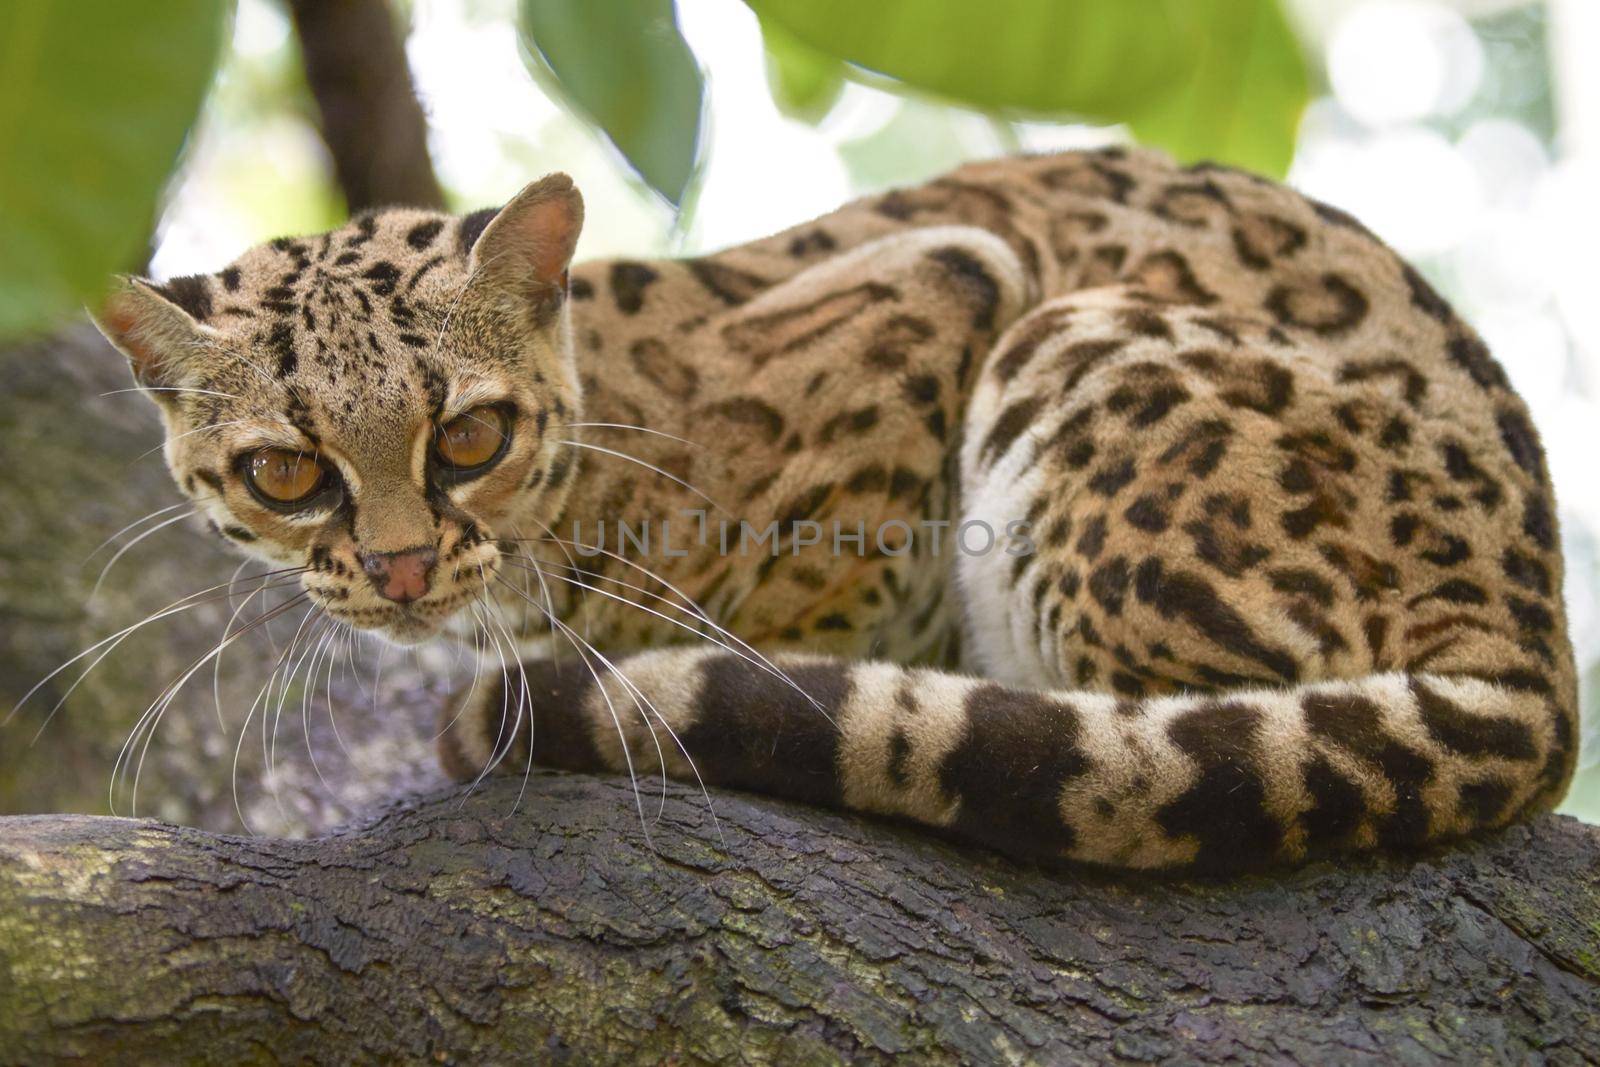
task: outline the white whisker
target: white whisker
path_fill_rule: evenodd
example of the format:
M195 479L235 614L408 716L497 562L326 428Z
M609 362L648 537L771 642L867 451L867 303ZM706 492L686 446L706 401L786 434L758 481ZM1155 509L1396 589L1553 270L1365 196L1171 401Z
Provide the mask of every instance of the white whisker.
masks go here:
M576 422L567 424L574 428L605 428L635 431L665 438L696 448L704 448L701 444L675 435L647 427L629 424L609 422Z
M244 743L257 707L261 706L263 717L267 714L264 700L269 700L272 684L283 664L291 658L297 645L292 640L277 660L265 686L250 706L241 727L233 756L230 777L230 786L236 814L246 832L254 835L255 831L244 814L238 790L238 769ZM308 594L302 594L275 609L270 618L275 618L302 602L310 599ZM317 611L317 605L312 603L295 631L296 641L307 619Z
M658 822L664 812L666 793L666 760L648 713L653 713L656 719L667 731L693 772L701 789L714 825L721 839L722 833L707 789L696 764L682 741L665 718L636 684L619 668L587 641L583 641L570 627L551 616L551 621L568 639L579 652L580 659L584 658L579 642L617 677L635 703L657 749L658 761L662 770L662 795L657 817ZM639 797L637 782L633 777L632 761L614 707L591 666L590 670L617 726L638 803ZM649 832L647 825L644 830L648 844ZM641 825L643 821L642 803L640 804ZM515 587L504 583L516 593ZM531 745L529 763L531 769Z
M136 743L141 732L148 731L132 781L131 811L136 814L137 794L145 753L163 714L174 698L192 676L241 637L307 598L308 594L303 594L266 612L227 635L211 649L196 659L170 683L164 689L140 718L119 753L112 772L112 809L115 813L115 785L119 769L131 754L131 746Z
M102 585L110 571L125 554L144 540L161 530L196 514L197 510L191 510L165 520L144 531L119 548L102 569L87 598L91 603L95 600Z
M574 570L578 569L577 563L564 542L544 523L537 519L533 519L549 540L556 544ZM580 597L584 635L587 640L590 635L590 620L587 601Z
M98 395L103 398L122 394L156 392L163 392L206 395L235 400L243 399L234 394L205 389L182 387L164 387L142 386L124 388L102 392Z
M647 469L690 491L720 512L726 515L730 513L714 500L692 484L652 464L626 453L592 444L562 438L558 443L601 453L631 462Z
M223 422L203 425L166 438L162 443L142 453L131 462L130 466L151 455L160 451L168 445L193 435L210 431L216 431L233 426L246 424L247 420L232 420Z
M835 724L827 710L766 656L749 643L712 620L708 612L680 588L648 568L619 554L600 548L600 553L636 571L657 582L683 600L695 616L728 641L742 648L762 664L766 671L781 680L801 696L830 723ZM619 581L594 572L586 572L575 566L575 570L614 582ZM557 544L576 544L551 535L549 539ZM656 594L650 594L667 603L672 603Z
M638 786L637 776L625 734L613 703L593 666L589 662L584 648L594 651L592 646L580 639L574 630L552 616L549 620L555 628L568 638L579 658L594 680L595 686L603 700L613 721L623 753L625 764L634 795L642 829L648 846L653 848L649 827L643 811L642 796Z
M220 596L207 596L231 583L222 583L189 595L96 642L64 662L34 684L13 706L0 725L7 725L35 693L74 664L104 649L78 676L47 713L34 737L35 742L72 693L106 657L127 638L147 625L203 605L231 598L231 593ZM255 576L268 584L281 582L300 573L303 568L291 568Z
M188 500L179 502L153 511L129 523L106 538L90 553L85 558L82 564L86 564L124 533L149 520L183 507L191 505Z

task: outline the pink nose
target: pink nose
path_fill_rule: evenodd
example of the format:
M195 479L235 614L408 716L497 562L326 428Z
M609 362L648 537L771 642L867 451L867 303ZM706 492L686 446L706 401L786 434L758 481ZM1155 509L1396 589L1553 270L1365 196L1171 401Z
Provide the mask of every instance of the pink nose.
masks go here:
M371 579L379 595L401 604L411 603L427 594L431 584L431 575L438 555L434 548L418 548L394 553L361 553L360 558L364 571Z

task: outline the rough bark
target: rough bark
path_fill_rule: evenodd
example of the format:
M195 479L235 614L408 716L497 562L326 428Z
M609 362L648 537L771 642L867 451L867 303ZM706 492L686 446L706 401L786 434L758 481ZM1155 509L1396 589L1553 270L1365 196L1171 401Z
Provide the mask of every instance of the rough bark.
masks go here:
M873 1062L904 1054L926 1062L1071 1062L1260 1059L1312 1062L1578 1062L1600 1060L1600 829L1555 816L1472 846L1418 858L1377 858L1228 883L1174 882L1032 868L950 846L917 831L730 793L713 795L715 824L697 790L645 785L646 837L627 782L535 772L520 799L518 778L407 802L359 829L313 841L232 838L156 823L55 816L0 819L0 1060L375 1061L503 1062L512 1057L577 1062Z
M443 197L427 151L425 118L413 89L402 40L387 0L289 0L289 7L300 43L307 82L319 110L321 134L332 156L336 176L351 211L390 205L443 208Z

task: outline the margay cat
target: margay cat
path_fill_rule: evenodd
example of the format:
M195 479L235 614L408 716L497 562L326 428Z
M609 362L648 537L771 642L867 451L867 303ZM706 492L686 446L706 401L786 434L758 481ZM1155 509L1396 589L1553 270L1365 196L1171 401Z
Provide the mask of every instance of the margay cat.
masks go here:
M1140 868L1237 868L1337 849L1416 844L1506 823L1557 803L1575 764L1576 702L1553 499L1538 438L1499 364L1424 280L1351 217L1254 175L1116 149L975 163L924 186L868 198L779 235L697 260L568 264L582 220L581 198L562 174L532 184L502 209L459 218L409 209L369 213L324 236L272 241L214 275L124 286L101 319L166 417L168 462L184 492L244 551L291 568L327 615L408 643L446 629L514 627L531 661L458 697L444 718L443 761L459 777L497 766L665 773L920 821L1005 850ZM656 549L582 549L618 521L656 527ZM772 543L719 545L718 526L780 524ZM1000 532L989 551L958 550L961 525ZM560 649L584 635L599 653Z

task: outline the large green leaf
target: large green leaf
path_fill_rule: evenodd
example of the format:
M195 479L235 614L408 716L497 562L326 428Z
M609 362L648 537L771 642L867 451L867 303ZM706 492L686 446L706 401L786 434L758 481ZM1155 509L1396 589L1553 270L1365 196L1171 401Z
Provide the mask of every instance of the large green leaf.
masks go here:
M229 6L222 0L166 0L150 5L110 0L6 0L0 4L0 339L50 327L99 294L112 272L138 267L153 223L160 194L200 108L218 58Z
M1122 116L1139 140L1159 146L1186 162L1208 157L1281 178L1291 163L1299 121L1309 93L1306 65L1296 39L1276 0L1193 0L1192 16L1196 21L1191 37L1197 61L1186 79L1177 83L1162 99Z
M536 77L588 121L600 127L637 173L676 207L681 205L693 178L698 159L704 86L700 68L677 26L672 0L521 0L520 29L529 64Z
M1276 0L922 0L746 0L765 22L782 27L811 47L871 72L971 107L1006 114L1130 123L1142 137L1187 159L1205 156L1281 174L1288 163L1300 111L1310 95L1304 61Z

